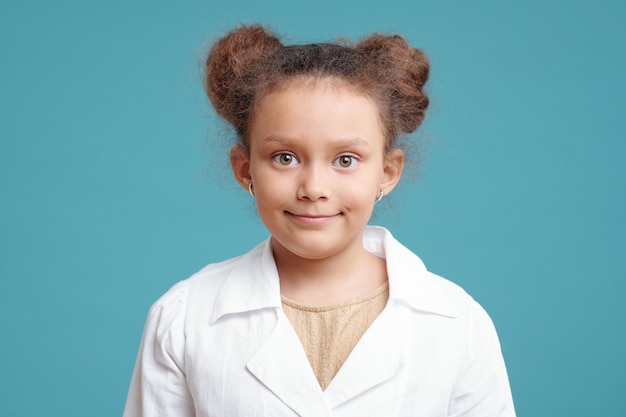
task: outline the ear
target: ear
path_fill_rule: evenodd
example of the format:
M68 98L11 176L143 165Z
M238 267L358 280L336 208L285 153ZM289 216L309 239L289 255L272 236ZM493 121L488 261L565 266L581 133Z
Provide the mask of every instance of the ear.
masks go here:
M401 177L404 165L404 153L401 149L397 148L390 151L386 156L384 164L383 175L380 186L386 196L388 194L395 188Z
M248 150L241 144L238 144L231 147L230 156L231 167L236 180L243 188L247 190L252 180L250 172L250 162Z

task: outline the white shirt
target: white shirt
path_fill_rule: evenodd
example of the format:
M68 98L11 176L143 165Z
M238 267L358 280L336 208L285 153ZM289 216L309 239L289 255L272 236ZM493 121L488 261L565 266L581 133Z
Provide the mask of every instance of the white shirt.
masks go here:
M188 279L175 285L152 306L147 321L124 413L124 417L250 417L259 416L356 417L371 416L382 417L405 416L434 417L514 417L515 413L505 367L495 329L486 312L458 286L427 271L420 259L397 241L382 227L366 227L363 247L386 260L390 290L387 306L365 333L325 391L321 390L297 335L282 310L278 275L268 240L245 255L221 263L209 265Z

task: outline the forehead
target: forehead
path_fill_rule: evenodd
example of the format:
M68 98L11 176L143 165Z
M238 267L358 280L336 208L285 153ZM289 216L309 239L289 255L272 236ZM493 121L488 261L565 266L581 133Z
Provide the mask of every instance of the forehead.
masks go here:
M292 80L269 92L257 102L250 126L250 141L260 137L279 136L320 140L321 138L360 137L366 140L382 140L383 131L376 101L344 82L333 80L306 79L304 80Z

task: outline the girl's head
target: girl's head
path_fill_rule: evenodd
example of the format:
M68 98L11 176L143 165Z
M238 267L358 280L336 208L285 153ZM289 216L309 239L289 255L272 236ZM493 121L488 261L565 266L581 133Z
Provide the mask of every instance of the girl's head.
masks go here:
M216 42L207 60L206 90L217 112L235 127L240 143L231 148L231 162L236 180L255 195L258 212L273 238L275 255L281 252L319 260L349 248L359 248L363 229L370 217L376 200L393 189L402 175L404 153L396 147L396 137L415 131L423 119L429 101L422 90L428 75L428 62L423 53L410 47L401 37L374 35L353 46L326 43L309 45L282 46L279 40L258 26L240 28Z
M397 35L373 35L354 45L325 43L283 46L278 38L259 26L242 26L216 42L207 58L205 88L217 113L234 126L242 146L249 146L248 136L256 105L265 95L293 84L314 83L321 81L331 81L339 86L346 86L374 100L378 106L380 120L386 139L386 150L394 149L397 136L415 131L422 121L429 101L423 89L429 75L429 62L423 52L410 46L403 38Z

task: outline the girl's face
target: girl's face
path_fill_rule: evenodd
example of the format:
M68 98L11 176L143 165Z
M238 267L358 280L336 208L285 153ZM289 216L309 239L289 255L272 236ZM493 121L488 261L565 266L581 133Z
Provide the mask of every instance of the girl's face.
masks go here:
M232 148L231 159L234 173L241 185L247 189L251 181L259 215L272 236L275 252L288 253L311 260L332 257L350 249L361 248L362 232L369 219L381 189L386 195L393 189L399 179L403 164L403 153L398 149L385 155L385 141L376 103L348 87L325 81L300 85L292 85L267 95L258 102L250 127L248 151L239 145Z

